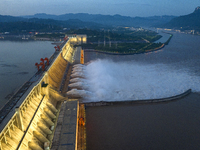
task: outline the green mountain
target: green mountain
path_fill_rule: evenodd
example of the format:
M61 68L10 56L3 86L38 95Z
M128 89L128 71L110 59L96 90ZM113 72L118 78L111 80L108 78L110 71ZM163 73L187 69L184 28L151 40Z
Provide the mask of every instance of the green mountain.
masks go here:
M169 28L184 30L195 30L200 31L200 7L197 7L193 13L186 15L178 17L177 17L173 19L168 23L162 26L162 27Z

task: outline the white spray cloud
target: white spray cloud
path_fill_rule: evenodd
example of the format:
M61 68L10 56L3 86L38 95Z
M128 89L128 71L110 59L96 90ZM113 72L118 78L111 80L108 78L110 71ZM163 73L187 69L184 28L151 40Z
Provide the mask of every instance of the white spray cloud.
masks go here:
M200 81L200 77L190 75L187 71L181 70L174 70L167 66L163 64L139 64L133 61L127 62L115 62L108 60L99 60L101 59L91 62L86 66L86 70L84 72L87 84L86 84L89 88L89 92L93 93L91 97L85 98L85 101L110 101L133 100L141 100L148 99L161 98L173 96L182 93L190 88L194 91L200 91L200 87L199 85Z

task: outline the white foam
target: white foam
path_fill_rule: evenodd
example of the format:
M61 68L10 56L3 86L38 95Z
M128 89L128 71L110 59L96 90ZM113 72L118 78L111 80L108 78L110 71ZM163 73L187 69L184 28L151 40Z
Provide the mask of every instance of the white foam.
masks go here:
M148 99L161 98L173 96L182 93L190 88L194 91L198 92L200 89L199 82L200 84L200 77L191 75L185 70L175 70L163 64L139 64L133 61L131 62L115 62L108 60L102 60L98 59L100 60L93 61L86 66L85 77L89 87L89 91L93 93L93 96L85 100L90 101L110 101L133 100L141 100Z

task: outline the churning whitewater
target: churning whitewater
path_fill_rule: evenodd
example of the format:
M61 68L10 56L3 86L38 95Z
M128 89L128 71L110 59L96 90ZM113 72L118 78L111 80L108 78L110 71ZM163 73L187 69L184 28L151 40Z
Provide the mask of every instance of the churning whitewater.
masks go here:
M177 95L182 93L191 88L195 92L200 92L200 87L199 85L200 81L200 77L190 74L184 70L175 70L163 64L140 64L136 62L132 61L128 62L114 62L110 60L106 60L98 59L99 60L92 61L86 65L82 65L78 64L73 66L69 87L71 90L67 92L67 96L82 97L85 102L102 101L111 101L134 100L139 100L152 99L163 98Z

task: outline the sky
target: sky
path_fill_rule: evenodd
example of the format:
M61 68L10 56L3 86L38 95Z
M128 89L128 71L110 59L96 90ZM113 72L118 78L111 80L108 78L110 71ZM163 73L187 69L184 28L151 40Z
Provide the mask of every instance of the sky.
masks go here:
M176 16L185 15L193 12L196 7L200 5L200 0L0 0L0 15L22 16L23 15L32 15L38 13L43 13L59 15L69 13L82 13L97 14L112 15L119 14L125 16L129 16L133 17L138 16L142 17L168 15L172 15Z

